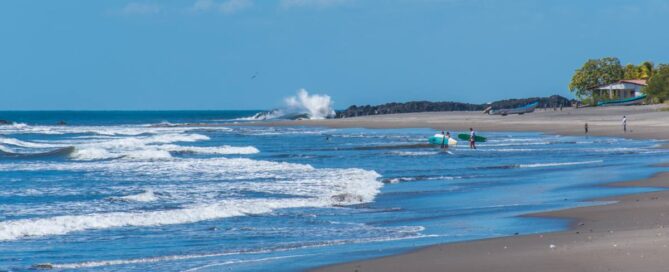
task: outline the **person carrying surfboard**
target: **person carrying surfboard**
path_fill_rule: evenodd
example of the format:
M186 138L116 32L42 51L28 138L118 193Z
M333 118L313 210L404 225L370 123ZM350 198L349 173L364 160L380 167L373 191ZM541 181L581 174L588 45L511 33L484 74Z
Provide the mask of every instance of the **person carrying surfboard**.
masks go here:
M476 135L476 134L472 127L471 129L470 127L470 136L469 143L470 149L476 149L476 143L475 145L476 139L475 141Z
M441 148L443 149L448 148L449 144L448 144L451 137L450 132L447 131L444 135L444 133L442 130L442 135L443 135Z

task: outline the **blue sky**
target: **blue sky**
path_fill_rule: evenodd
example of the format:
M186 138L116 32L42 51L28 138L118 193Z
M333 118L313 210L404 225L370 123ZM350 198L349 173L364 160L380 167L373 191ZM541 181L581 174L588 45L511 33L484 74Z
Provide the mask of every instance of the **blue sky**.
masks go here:
M669 62L669 34L669 0L545 0L264 0L159 0L69 1L6 0L0 2L0 110L71 109L103 110L118 109L267 109L280 106L284 98L302 89L331 95L338 110L353 104L369 104L414 100L485 102L499 99L557 94L569 95L566 87L573 71L589 58L618 56L624 64L644 61Z

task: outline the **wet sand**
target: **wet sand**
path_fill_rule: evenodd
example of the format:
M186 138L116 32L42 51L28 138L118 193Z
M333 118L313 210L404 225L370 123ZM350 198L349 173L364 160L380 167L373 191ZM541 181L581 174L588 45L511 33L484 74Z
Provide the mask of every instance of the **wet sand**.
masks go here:
M614 204L576 208L545 213L535 214L527 216L570 218L572 223L570 230L543 234L522 235L432 246L404 254L376 259L342 264L320 268L315 271L487 271L491 272L498 271L534 272L539 271L637 271L667 271L669 267L669 191L654 192L599 199L607 201L618 201ZM608 186L618 186L669 187L669 173L661 173L650 178L631 182L616 183Z

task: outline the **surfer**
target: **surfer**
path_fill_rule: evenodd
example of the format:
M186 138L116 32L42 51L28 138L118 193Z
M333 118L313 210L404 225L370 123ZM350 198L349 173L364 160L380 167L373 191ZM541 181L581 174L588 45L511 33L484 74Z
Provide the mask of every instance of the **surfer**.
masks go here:
M627 121L626 116L623 116L622 121L623 130L626 134L627 128Z
M442 137L442 141L441 148L444 149L449 147L448 144L451 137L450 132L447 131L444 135L444 131L441 132L443 139Z
M443 149L447 146L446 143L447 140L443 129L440 134L442 138L441 148Z
M475 130L474 132L473 128L470 128L470 136L469 143L470 149L476 149L475 139L476 135Z

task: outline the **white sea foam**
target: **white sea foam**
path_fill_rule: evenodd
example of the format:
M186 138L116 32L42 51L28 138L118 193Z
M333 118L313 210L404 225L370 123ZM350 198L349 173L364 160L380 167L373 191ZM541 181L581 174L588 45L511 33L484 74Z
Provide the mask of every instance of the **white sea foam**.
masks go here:
M284 111L279 109L275 109L275 110L256 113L255 115L247 117L243 117L234 119L232 120L245 121L258 121L274 119L279 118L285 115Z
M118 199L126 201L145 202L149 202L156 201L158 198L154 193L152 190L145 190L144 192L137 194L120 197Z
M20 123L6 126L0 126L0 134L47 134L51 135L72 134L92 134L102 136L136 136L150 134L183 133L202 128L195 126L183 126L127 125L103 126L60 126L38 125L28 125ZM218 126L207 126L206 130L227 131L231 131L231 128Z
M180 146L168 143L183 142L195 142L209 139L209 137L199 134L175 134L171 133L148 136L143 136L116 138L104 141L88 141L76 146L75 150L70 156L75 160L98 160L120 158L139 160L159 160L172 158L170 152L188 152L210 154L251 154L260 152L254 147L234 147L230 146L210 147Z
M264 214L280 208L315 207L322 207L335 204L335 198L325 199L312 198L314 199L279 199L275 200L263 199L226 200L210 205L201 205L180 209L145 212L118 212L60 216L36 219L25 219L0 222L0 240L15 240L23 237L66 234L71 232L95 229L103 229L132 226L137 227L147 227L165 225L191 223L208 220L247 215Z
M252 116L234 119L234 120L245 121L254 121L275 119L282 118L288 118L293 119L305 115L310 119L322 119L334 117L335 113L333 106L333 102L330 96L326 95L316 94L311 95L304 89L300 89L295 96L288 97L284 99L284 107L279 109L258 113Z
M239 251L213 253L191 254L162 256L132 259L124 259L108 260L73 263L53 264L53 267L59 269L73 269L90 268L119 265L140 264L154 263L171 261L197 259L228 256L246 254L261 254L275 252L279 252L297 249L304 249L347 244L355 244L381 242L407 240L439 237L444 235L429 235L419 234L425 228L421 226L405 227L407 229L397 232L405 235L386 237L379 237L352 239L341 239L325 241L306 245L281 248L271 250ZM253 262L284 258L297 257L307 255L291 255L289 256L283 256L255 259L226 261L222 263L211 265L207 265L190 269L184 271L196 271L207 267L225 265L242 262Z
M12 149L2 145L0 145L0 151L5 152L12 153L15 151L13 150Z
M75 151L69 156L76 160L96 160L105 159L118 158L122 156L120 155L113 154L102 148L96 148L93 147L89 148L75 148Z
M192 201L179 209L139 212L99 212L87 214L25 219L0 222L0 240L12 240L24 237L65 234L76 231L134 226L145 227L174 224L181 224L237 216L269 213L276 209L303 207L326 207L334 205L349 205L373 201L382 184L378 179L379 175L375 172L358 169L317 169L305 164L283 163L237 158L212 158L208 159L175 159L157 162L145 161L109 161L56 163L46 162L0 164L0 171L41 171L45 170L66 171L82 171L94 173L98 176L121 180L127 177L155 180L184 180L190 183L167 188L179 203ZM230 191L252 191L269 194L291 195L295 197L246 199L230 198L224 199L216 198L217 193ZM210 181L219 181L209 188L203 188L208 191L214 190L214 196L203 194L196 181ZM199 198L188 197L191 192ZM220 182L228 180L238 182Z
M23 141L13 138L4 137L0 137L0 144L10 145L19 147L32 148L40 148L59 147L63 145L58 145L42 143L37 143L33 142Z
M226 155L237 154L255 154L260 152L256 147L250 146L238 147L226 145L222 146L206 147L190 146L168 145L162 145L157 148L173 152L185 152L189 153L210 154Z
M439 154L439 152L433 151L394 151L389 153L401 156L430 156Z
M388 178L383 180L384 183L397 184L397 183L406 182L420 181L439 180L449 180L460 179L464 177L458 176L415 176L413 177L402 177Z
M311 95L304 89L300 89L296 96L290 97L285 99L285 102L288 109L298 113L307 113L311 119L323 119L332 117L336 114L333 108L333 102L329 95L321 95L317 94Z
M261 254L275 252L280 252L298 249L319 248L317 247L332 246L346 244L355 244L394 241L438 237L442 235L428 235L420 234L425 228L421 226L406 226L402 227L397 227L390 230L396 232L392 236L349 239L340 239L318 242L309 244L281 247L270 250L266 249L251 251L241 251L219 252L196 254L175 255L130 259L124 259L108 260L73 263L53 264L53 267L59 269L72 269L91 268L118 265L138 264L155 263L169 261L197 259L238 255ZM284 256L245 260L241 262L265 261L269 259L301 256L305 255L292 255L288 256ZM233 260L214 265L214 266L235 263L239 262L238 260ZM185 271L195 271L212 266L206 265L196 268Z
M545 167L566 166L575 165L592 164L601 163L604 161L602 160L595 160L591 161L571 162L565 162L545 163L525 164L519 164L518 166L521 168L526 168Z

